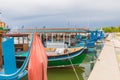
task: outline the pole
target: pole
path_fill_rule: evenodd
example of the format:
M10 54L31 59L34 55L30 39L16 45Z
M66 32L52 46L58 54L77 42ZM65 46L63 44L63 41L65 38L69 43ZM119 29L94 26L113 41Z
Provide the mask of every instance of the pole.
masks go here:
M0 32L0 69L2 66L2 34Z

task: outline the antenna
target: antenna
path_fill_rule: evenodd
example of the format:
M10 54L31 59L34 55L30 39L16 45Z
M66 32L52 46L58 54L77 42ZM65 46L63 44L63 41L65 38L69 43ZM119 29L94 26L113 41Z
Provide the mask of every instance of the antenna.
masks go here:
M90 21L88 17L88 23L87 24L89 30L90 27Z

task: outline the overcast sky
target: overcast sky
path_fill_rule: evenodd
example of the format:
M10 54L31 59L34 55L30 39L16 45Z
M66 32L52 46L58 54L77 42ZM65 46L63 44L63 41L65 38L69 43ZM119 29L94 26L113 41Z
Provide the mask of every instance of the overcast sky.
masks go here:
M120 0L0 0L0 12L2 12L2 14L0 18L7 23L9 27L13 28L17 27L21 28L22 26L27 27L41 27L45 26L49 28L52 27L92 27L111 26L115 26L120 25Z

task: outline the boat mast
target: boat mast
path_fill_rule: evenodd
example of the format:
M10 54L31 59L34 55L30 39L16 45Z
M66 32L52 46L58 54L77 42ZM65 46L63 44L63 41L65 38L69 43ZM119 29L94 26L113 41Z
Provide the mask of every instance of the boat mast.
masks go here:
M2 30L0 30L0 69L2 66ZM2 13L0 11L0 24L1 22L1 15ZM1 25L0 27L1 29Z

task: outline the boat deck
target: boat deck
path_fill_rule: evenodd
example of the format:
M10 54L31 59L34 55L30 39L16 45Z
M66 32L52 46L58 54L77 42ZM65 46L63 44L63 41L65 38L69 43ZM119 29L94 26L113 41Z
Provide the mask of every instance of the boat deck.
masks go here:
M47 55L50 56L57 56L69 54L83 49L83 47L80 47L76 48L66 48L68 49L60 48L45 48L47 52ZM58 51L61 51L61 53L58 53Z
M120 80L120 72L118 64L116 57L114 46L112 40L111 42L111 38L107 39L107 40L104 45L103 50L101 52L99 58L98 56L98 60L97 60L95 65L88 79L89 80Z

